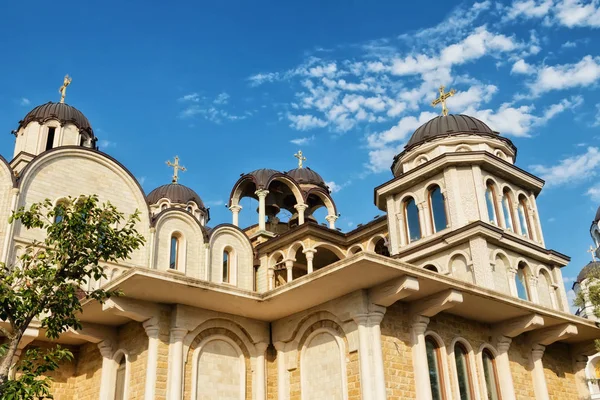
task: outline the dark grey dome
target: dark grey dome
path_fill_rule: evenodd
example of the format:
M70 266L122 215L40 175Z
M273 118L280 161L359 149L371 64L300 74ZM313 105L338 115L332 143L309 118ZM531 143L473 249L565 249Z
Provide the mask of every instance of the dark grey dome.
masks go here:
M308 168L297 168L287 172L286 174L291 177L295 180L300 184L310 184L320 186L326 188L328 188L324 181L322 177L316 172Z
M576 283L580 283L584 280L594 271L598 270L599 267L600 269L600 262L596 261L592 261L587 264L580 272L577 277Z
M58 120L61 124L72 123L81 130L85 131L92 137L94 137L92 128L87 118L77 109L65 103L57 103L50 102L38 106L31 110L19 123L19 129L25 126L32 121L36 121L42 123L53 119Z
M183 185L175 183L171 183L159 187L150 192L147 197L148 204L157 204L161 198L168 198L173 203L181 203L185 204L191 201L195 202L199 208L206 209L199 195L191 189Z
M281 172L272 169L264 168L263 169L259 169L246 174L246 176L250 176L258 188L262 188L266 187L269 182L274 175L281 175Z
M450 115L446 116L438 116L417 128L406 145L407 149L416 145L439 137L456 135L461 134L471 134L498 135L498 133L493 131L490 127L478 119L465 115Z

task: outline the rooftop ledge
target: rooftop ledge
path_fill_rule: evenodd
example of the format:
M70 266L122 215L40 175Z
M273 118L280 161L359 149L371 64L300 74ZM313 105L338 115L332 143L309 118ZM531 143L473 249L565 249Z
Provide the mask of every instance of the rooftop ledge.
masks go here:
M181 304L266 321L274 321L358 290L378 288L377 294L387 290L386 283L402 281L406 276L414 285L400 297L402 302L414 303L410 306L420 306L419 300L451 290L461 293L463 301L444 311L470 320L492 324L496 324L533 315L542 316L544 328L566 324L571 324L577 327L578 334L566 337L562 341L569 343L587 342L600 337L600 330L594 322L568 313L548 308L410 265L397 260L375 254L359 253L295 280L290 283L263 293L257 293L197 279L144 268L135 268L104 287L111 290L120 289L126 298L152 303ZM83 303L82 322L97 325L117 326L130 321L125 316L102 310L102 305L92 299Z

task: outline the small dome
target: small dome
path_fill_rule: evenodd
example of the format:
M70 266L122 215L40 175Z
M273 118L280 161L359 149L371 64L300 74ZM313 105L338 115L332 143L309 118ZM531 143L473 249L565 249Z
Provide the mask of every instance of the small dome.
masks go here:
M438 116L419 127L413 134L405 147L407 149L419 144L432 140L438 137L455 135L460 134L471 134L498 135L498 133L493 131L488 125L477 119L466 115L450 115L446 116Z
M287 172L286 174L291 177L295 180L301 185L308 184L316 185L322 187L327 188L327 186L323 179L318 173L314 171L309 168L297 168Z
M281 174L279 171L271 169L265 168L263 169L259 169L244 175L246 176L251 176L256 185L257 188L262 188L266 187L272 177L275 175Z
M36 121L42 123L48 120L54 119L58 120L61 124L71 123L81 130L85 131L93 137L94 137L92 128L87 118L77 109L65 103L57 103L50 102L38 106L31 110L19 123L18 129L25 126L32 121Z
M598 261L592 261L587 264L580 272L577 277L577 279L575 283L580 283L588 277L592 272L597 270L600 266L600 262Z
M149 204L156 204L163 198L168 198L173 203L177 203L186 204L191 201L195 202L198 207L202 209L206 209L199 195L191 189L183 185L175 183L171 183L159 187L150 192L147 196L147 200Z

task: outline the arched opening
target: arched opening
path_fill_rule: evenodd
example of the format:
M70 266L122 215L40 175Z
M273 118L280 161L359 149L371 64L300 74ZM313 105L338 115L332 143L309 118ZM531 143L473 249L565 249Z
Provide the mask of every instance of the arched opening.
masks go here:
M329 249L325 247L318 247L317 251L314 256L313 263L313 268L315 271L331 264L340 260L341 259L336 253Z
M429 188L428 195L429 208L431 220L431 227L433 233L438 232L447 228L448 226L445 199L443 195L439 186L435 185Z
M470 358L469 353L463 343L457 342L454 347L454 354L456 369L457 379L460 397L461 400L470 400L474 398L474 389L472 379L472 372L470 366Z
M170 254L169 269L175 270L179 269L179 256L181 242L181 238L179 234L172 234L170 242Z
M226 338L214 338L216 339L210 340L201 347L199 355L197 357L195 383L194 387L195 399L239 400L240 398L244 398L245 390L245 381L246 367L243 354L241 350L233 340Z
M114 400L125 400L126 382L126 372L127 362L125 354L121 353L119 359L115 360L118 364L116 372L115 383Z
M425 266L424 265L424 269L434 272L439 272L438 268L435 265L429 264Z
M303 276L308 273L308 262L302 246L299 246L295 253L296 254L291 254L291 257L296 260L293 263L292 276L294 280Z
M46 151L52 149L54 146L54 141L55 137L56 129L55 127L48 127L47 137L45 149Z
M551 308L553 307L552 294L553 289L552 286L552 282L546 270L542 269L539 274L538 279L538 295L540 304L546 307Z
M530 300L530 296L528 284L529 278L526 266L522 261L518 266L517 273L515 278L517 290L517 296L521 299L526 300Z
M375 244L374 249L374 253L389 257L390 255L389 251L385 238L379 238Z
M451 258L450 270L455 277L462 280L466 281L473 284L473 275L471 267L466 257L461 254L457 254Z
M231 250L226 248L223 252L222 269L222 282L225 283L230 283L231 267Z
M430 381L430 387L433 400L442 400L444 397L444 381L442 371L442 356L440 347L436 340L432 336L427 336L425 340L426 348L426 354L429 373Z
M504 255L498 254L495 260L492 273L494 281L494 288L498 291L503 293L510 294L510 289L508 275L509 277L509 261Z
M359 245L355 245L349 249L348 254L351 255L357 254L363 251L361 247Z
M302 399L307 400L313 400L330 399L341 400L345 398L345 393L347 390L345 382L346 378L344 365L345 361L345 353L342 342L338 340L330 331L317 330L307 338L306 343L301 352L301 385Z
M286 284L287 282L287 273L284 262L284 255L280 254L275 257L274 262L272 267L274 271L274 281L275 279L274 286L275 288Z
M527 199L522 194L519 198L518 210L518 214L520 223L521 230L520 234L529 238L529 239L533 239L532 235L532 231L529 220Z
M404 218L407 244L417 240L421 238L422 234L421 231L418 208L415 201L411 196L405 200L403 204L404 212Z
M498 376L496 367L495 358L491 352L487 349L482 350L482 357L484 377L488 400L500 400L500 389L498 383Z
M513 209L512 195L509 188L505 188L503 192L502 204L504 217L504 227L512 232L516 232L514 220Z
M498 211L496 203L496 193L495 186L491 180L486 183L486 203L488 215L489 222L495 225L499 226L498 219Z

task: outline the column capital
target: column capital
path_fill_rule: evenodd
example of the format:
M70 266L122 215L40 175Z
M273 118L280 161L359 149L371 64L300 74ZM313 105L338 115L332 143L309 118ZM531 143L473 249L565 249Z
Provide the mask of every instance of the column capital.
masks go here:
M151 338L156 338L158 337L159 329L159 321L158 317L153 317L142 323L148 337Z
M185 336L188 332L188 330L184 328L176 327L170 329L170 342L173 343L177 342L182 341Z
M308 254L314 255L317 251L317 249L311 248L307 249L306 249L302 251L304 254L308 256Z
M104 340L97 345L103 358L112 358L113 356L114 350L112 341L107 339L108 340Z
M268 343L260 342L254 344L256 351L258 356L263 355L268 347Z
M335 222L338 218L338 216L334 215L327 215L325 218L327 221L331 223L331 222Z
M414 330L416 334L423 334L426 330L430 320L429 318L421 315L414 315L411 319L411 329L413 329Z
M286 343L281 341L277 341L273 343L273 345L278 352L286 350L285 349Z
M285 265L285 267L288 269L293 267L293 263L297 260L293 259L286 259L285 261L284 259Z
M496 349L498 352L500 354L508 352L512 339L506 336L499 335L496 339Z
M269 192L267 189L260 189L255 191L255 196L256 194L259 198L263 197L263 198L267 196Z
M241 211L243 207L239 205L231 205L231 206L227 208L232 212L237 212Z
M542 359L546 346L538 344L534 344L532 347L531 351L531 355L534 362Z
M306 210L308 207L308 205L303 203L302 204L298 204L294 205L294 208L298 211L300 212Z

